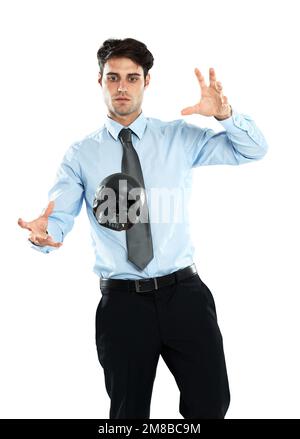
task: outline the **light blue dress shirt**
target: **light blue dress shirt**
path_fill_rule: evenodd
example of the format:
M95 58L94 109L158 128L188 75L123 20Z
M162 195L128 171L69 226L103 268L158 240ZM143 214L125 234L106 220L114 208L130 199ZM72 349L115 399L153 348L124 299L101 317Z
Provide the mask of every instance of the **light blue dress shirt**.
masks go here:
M146 117L142 112L129 126L133 132L132 141L139 157L143 173L150 217L154 257L142 272L127 259L126 231L118 232L99 225L92 211L93 202L97 186L107 176L121 171L123 148L117 135L124 126L107 116L102 127L69 146L58 169L55 181L48 194L48 198L55 201L55 206L48 223L48 231L55 241L62 242L73 227L75 217L79 214L84 199L91 228L91 237L96 259L93 270L99 277L134 279L162 276L193 264L194 248L190 238L189 222L186 214L183 219L162 221L159 215L159 207L151 205L150 191L156 188L166 188L177 193L174 203L174 212L188 212L189 197L192 186L192 168L200 166L221 164L238 165L261 159L266 153L268 147L265 138L250 116L236 112L232 107L232 117L219 122L225 130L217 132L209 128L204 128L188 123L182 119L167 121ZM50 246L41 247L32 244L32 248L45 253L58 249ZM152 217L157 219L152 222Z

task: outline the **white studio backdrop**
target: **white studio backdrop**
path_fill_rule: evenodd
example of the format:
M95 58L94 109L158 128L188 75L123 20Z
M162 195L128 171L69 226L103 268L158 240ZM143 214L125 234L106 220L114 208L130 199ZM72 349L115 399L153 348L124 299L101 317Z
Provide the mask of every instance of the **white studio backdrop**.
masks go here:
M106 112L98 82L97 50L105 39L132 37L145 42L155 58L142 109L147 116L168 120L183 118L192 123L220 131L224 128L216 120L198 115L181 116L180 109L198 102L201 93L193 69L198 66L208 82L208 68L213 67L232 106L238 111L250 115L264 133L270 149L263 160L242 166L210 166L196 168L190 214L196 264L199 274L214 294L223 339L231 390L231 404L226 418L299 418L300 368L299 339L300 324L299 313L299 172L300 146L297 132L299 124L299 86L297 1L252 1L250 5L237 0L217 1L167 1L159 3L83 1L28 1L1 2L0 21L1 43L1 212L2 234L1 242L0 365L0 418L108 418L109 399L105 389L103 371L98 361L94 336L95 311L101 296L98 278L92 271L94 259L88 222L84 205L61 249L45 255L31 249L27 239L28 233L17 225L18 217L28 220L36 218L47 205L47 194L64 153L70 144L101 126ZM152 397L151 418L182 418L178 411L179 393L174 378L160 358Z

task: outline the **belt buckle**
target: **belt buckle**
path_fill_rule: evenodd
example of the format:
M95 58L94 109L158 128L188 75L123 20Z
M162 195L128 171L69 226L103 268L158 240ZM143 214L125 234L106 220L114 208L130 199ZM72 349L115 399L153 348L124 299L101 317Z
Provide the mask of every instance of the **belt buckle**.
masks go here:
M156 278L152 278L150 279L154 281L154 288L152 288L142 289L143 282L144 283L145 283L149 281L148 278L146 281L145 279L139 280L135 280L135 291L139 293L142 292L148 292L153 290L158 290L158 285L157 280Z

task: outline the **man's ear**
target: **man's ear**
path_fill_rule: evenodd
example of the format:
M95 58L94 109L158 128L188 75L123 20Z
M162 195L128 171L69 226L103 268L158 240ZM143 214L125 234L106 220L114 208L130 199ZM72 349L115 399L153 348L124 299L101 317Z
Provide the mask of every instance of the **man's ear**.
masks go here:
M150 74L149 73L146 75L144 88L146 89L149 85L150 79Z
M102 88L102 76L100 72L98 74L98 82L101 86Z

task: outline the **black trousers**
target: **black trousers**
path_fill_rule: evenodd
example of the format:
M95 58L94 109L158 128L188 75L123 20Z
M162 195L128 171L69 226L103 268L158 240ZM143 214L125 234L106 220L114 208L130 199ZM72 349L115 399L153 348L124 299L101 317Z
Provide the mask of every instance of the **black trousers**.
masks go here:
M105 386L111 401L109 419L149 419L151 399L158 360L160 355L173 375L180 391L179 412L184 418L211 419L223 419L229 406L230 395L223 346L223 340L217 321L215 303L211 292L197 273L175 284L152 291L141 293L106 287L101 289L102 295L96 311L96 344L99 361L104 370Z

